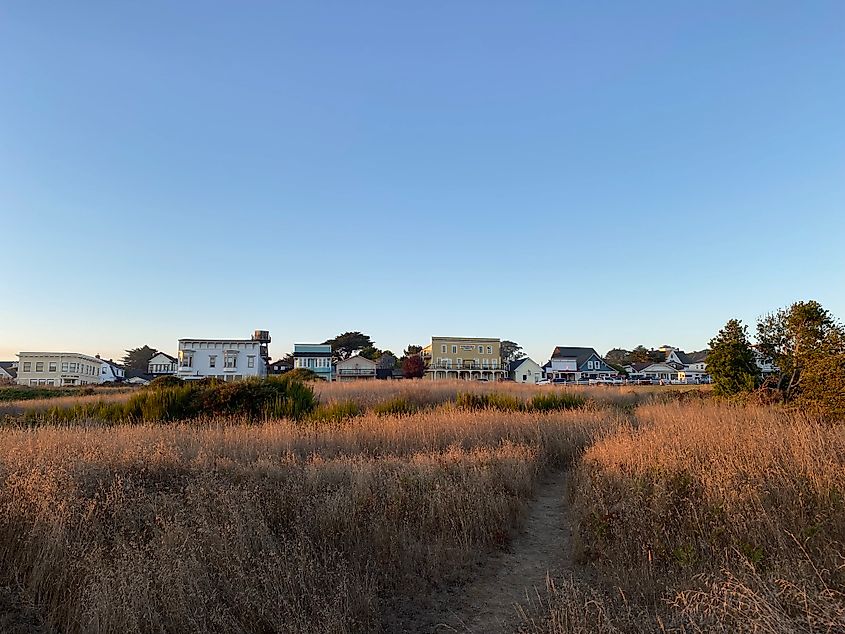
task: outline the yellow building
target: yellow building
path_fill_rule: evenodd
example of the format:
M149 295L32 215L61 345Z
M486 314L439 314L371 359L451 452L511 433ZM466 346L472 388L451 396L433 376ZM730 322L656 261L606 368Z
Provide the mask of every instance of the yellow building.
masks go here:
M502 380L507 374L501 360L501 340L497 338L449 337L432 337L431 344L423 348L423 357L428 364L427 373L430 379Z

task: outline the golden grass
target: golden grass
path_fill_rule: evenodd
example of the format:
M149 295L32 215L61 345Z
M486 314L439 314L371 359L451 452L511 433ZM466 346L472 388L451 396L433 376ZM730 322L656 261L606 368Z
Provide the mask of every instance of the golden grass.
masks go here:
M801 415L771 408L733 406L715 403L677 404L642 405L636 412L639 425L600 440L586 451L576 472L575 505L580 515L585 560L594 561L600 571L629 594L639 595L647 604L670 601L675 609L655 611L677 627L701 631L841 631L845 618L845 437L845 427L828 427ZM839 620L839 629L826 629Z
M16 586L21 596L35 603L42 622L66 632L241 631L342 632L380 629L394 602L410 600L442 581L460 579L467 565L490 548L503 545L522 514L539 473L547 464L570 462L597 437L618 425L615 415L603 411L536 414L440 410L402 418L367 415L339 427L303 427L281 420L255 426L211 422L197 425L44 428L0 431L0 585Z

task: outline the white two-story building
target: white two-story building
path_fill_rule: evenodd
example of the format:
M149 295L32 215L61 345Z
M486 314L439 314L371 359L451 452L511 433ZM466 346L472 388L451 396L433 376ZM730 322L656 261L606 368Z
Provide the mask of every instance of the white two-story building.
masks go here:
M225 381L241 380L250 377L265 377L267 373L267 345L270 336L264 331L257 331L251 339L211 339L187 338L178 340L178 365L176 376L186 380L206 378L215 378Z

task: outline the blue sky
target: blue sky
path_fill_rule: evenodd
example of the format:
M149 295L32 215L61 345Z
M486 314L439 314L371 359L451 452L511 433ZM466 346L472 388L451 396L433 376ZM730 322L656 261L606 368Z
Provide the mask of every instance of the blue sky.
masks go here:
M0 10L0 239L4 255L0 291L0 359L23 349L63 349L119 357L123 349L147 344L173 353L178 337L238 337L260 327L272 331L272 356L281 356L296 341L321 341L345 330L362 330L394 352L435 335L494 336L516 340L541 363L555 345L584 345L598 348L671 345L698 350L732 316L753 324L759 315L799 299L816 299L843 319L845 311L845 2L481 2L379 3L36 2L7 2Z

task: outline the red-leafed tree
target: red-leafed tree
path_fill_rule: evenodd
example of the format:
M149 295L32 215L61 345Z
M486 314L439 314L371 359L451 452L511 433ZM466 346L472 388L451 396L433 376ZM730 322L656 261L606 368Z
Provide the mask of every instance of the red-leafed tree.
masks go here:
M404 359L402 368L404 377L407 378L421 378L425 372L425 364L420 355L411 355Z

